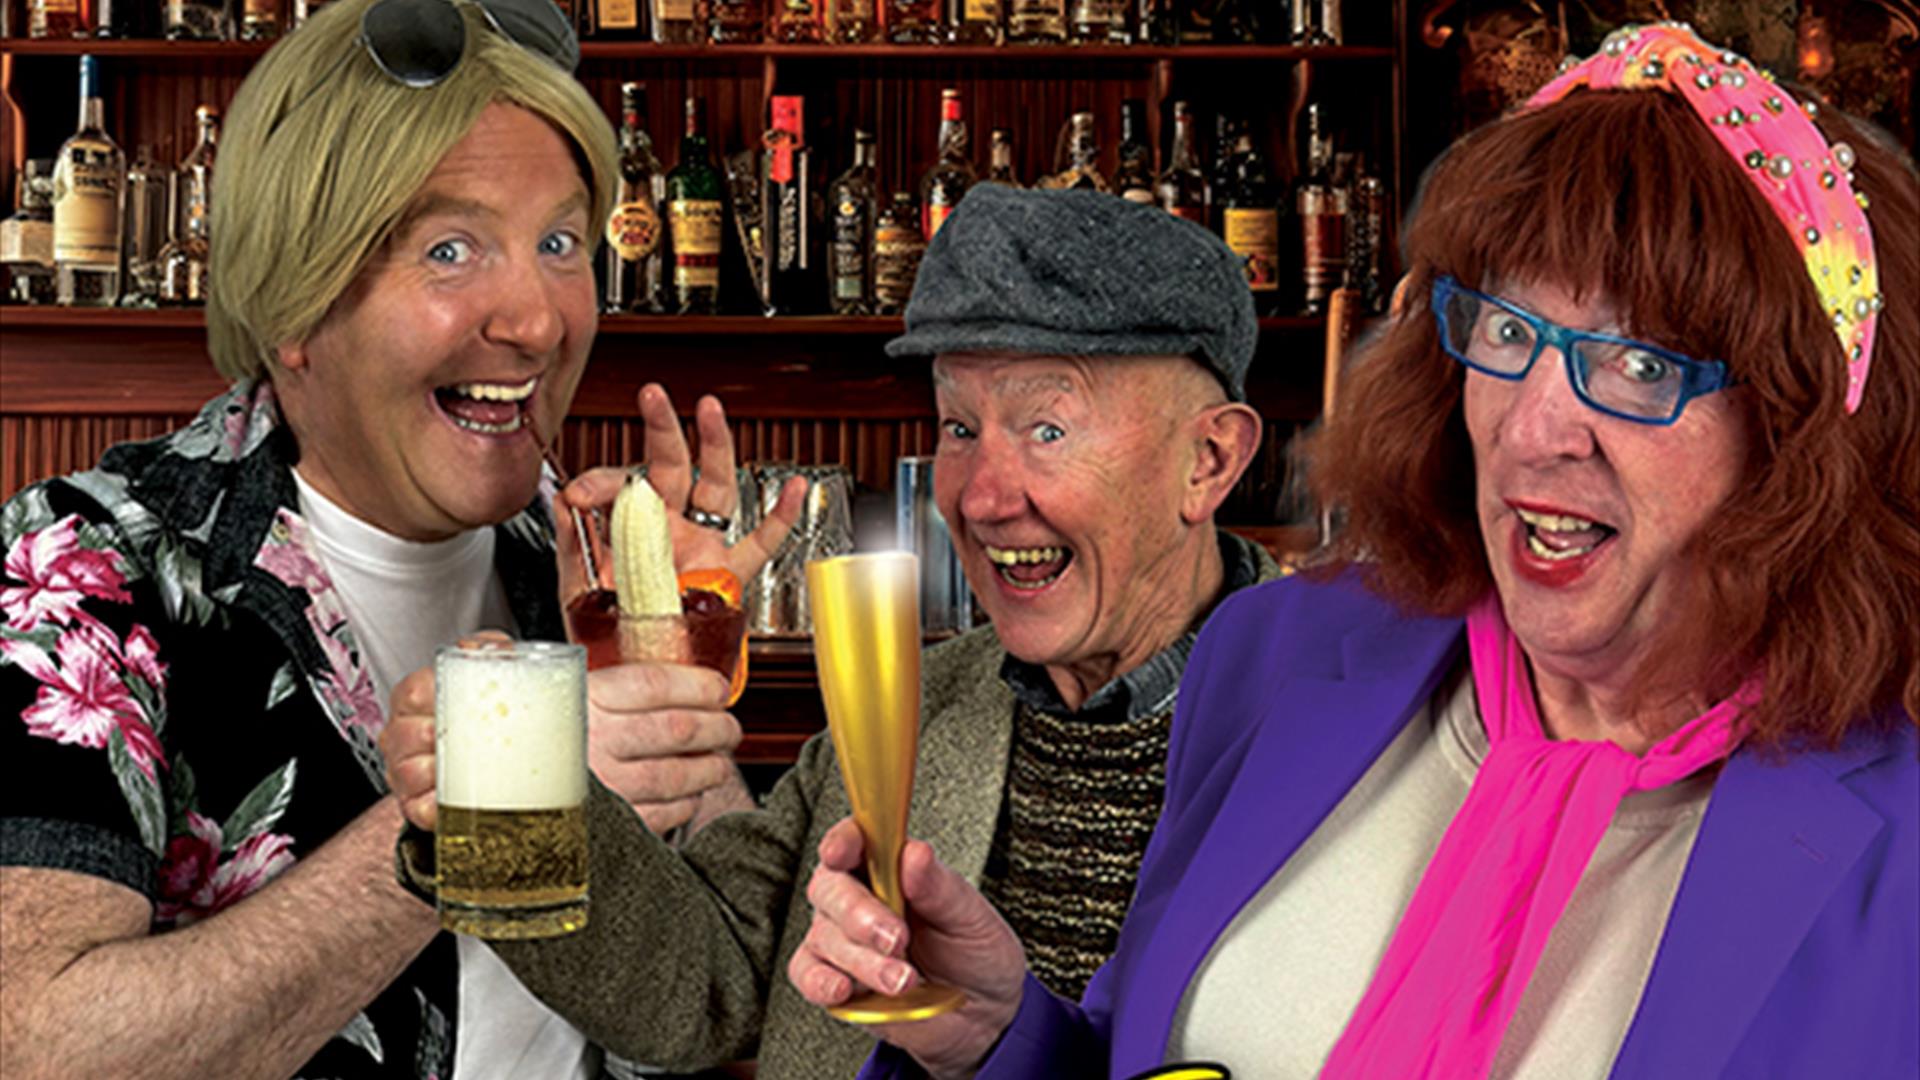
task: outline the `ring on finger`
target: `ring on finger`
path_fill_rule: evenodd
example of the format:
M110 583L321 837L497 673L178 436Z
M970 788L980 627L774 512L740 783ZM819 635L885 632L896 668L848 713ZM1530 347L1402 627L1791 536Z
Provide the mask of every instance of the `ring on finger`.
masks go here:
M708 511L689 505L684 512L684 516L694 524L724 532L731 528L732 522L729 517Z

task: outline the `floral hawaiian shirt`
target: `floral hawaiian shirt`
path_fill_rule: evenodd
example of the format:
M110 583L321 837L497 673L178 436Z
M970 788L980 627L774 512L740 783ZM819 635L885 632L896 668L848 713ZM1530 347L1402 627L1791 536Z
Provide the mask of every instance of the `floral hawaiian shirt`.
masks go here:
M355 818L386 791L377 740L385 715L339 597L309 543L291 470L297 452L266 381L242 383L207 405L190 425L162 439L114 447L94 470L29 487L0 511L0 864L57 868L100 876L140 891L153 902L155 933L213 915L262 887ZM300 1072L306 1078L451 1076L458 976L454 940L444 933ZM538 501L497 529L496 564L523 637L561 638L550 524Z

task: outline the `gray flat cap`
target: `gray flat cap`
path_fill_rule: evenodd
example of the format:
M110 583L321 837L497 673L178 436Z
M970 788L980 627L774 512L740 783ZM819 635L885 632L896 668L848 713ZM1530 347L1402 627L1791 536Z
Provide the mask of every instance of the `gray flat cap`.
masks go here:
M969 351L1078 356L1186 355L1214 372L1234 401L1244 401L1245 376L1257 339L1257 319L1239 258L1211 232L1162 210L1096 192L1019 190L995 184L975 184L934 238L921 264L905 318L907 333L887 343L887 353L896 357Z

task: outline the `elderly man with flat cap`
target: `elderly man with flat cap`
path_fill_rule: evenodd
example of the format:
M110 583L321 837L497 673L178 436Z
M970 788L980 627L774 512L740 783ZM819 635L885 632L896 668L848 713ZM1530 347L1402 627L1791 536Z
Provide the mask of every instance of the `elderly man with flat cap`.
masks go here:
M1255 453L1262 425L1243 397L1257 326L1237 258L1207 231L1158 210L1092 192L1029 192L982 184L971 192L931 242L906 314L907 334L887 345L890 356L932 356L940 429L935 468L935 496L990 625L929 649L923 660L923 725L909 830L982 887L1021 937L1036 974L1054 990L1074 998L1113 948L1161 802L1165 754L1179 678L1199 625L1225 594L1280 573L1264 550L1215 528L1212 517ZM656 840L622 800L600 789L589 806L593 915L586 930L564 938L495 946L526 985L597 1041L631 1058L687 1070L757 1055L761 1080L852 1077L872 1047L872 1037L807 1003L784 976L813 919L806 893L821 835L850 812L829 738L813 738L759 809L720 816L677 851ZM396 789L414 806L404 778L432 773L390 768ZM408 749L431 751L430 730Z

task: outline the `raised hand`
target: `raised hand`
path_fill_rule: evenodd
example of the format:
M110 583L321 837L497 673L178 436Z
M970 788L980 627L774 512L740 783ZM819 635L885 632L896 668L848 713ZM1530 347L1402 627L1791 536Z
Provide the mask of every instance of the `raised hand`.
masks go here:
M789 979L805 998L822 1008L840 1004L868 987L895 995L925 979L956 987L967 993L967 1003L953 1013L913 1023L875 1026L873 1033L911 1053L934 1077L969 1076L994 1046L1018 1010L1025 971L1024 950L1011 930L976 888L939 862L925 842L909 840L902 857L902 884L909 916L896 915L854 876L864 861L864 844L852 818L841 820L821 838L819 863L807 888L815 916L807 936L788 964Z

